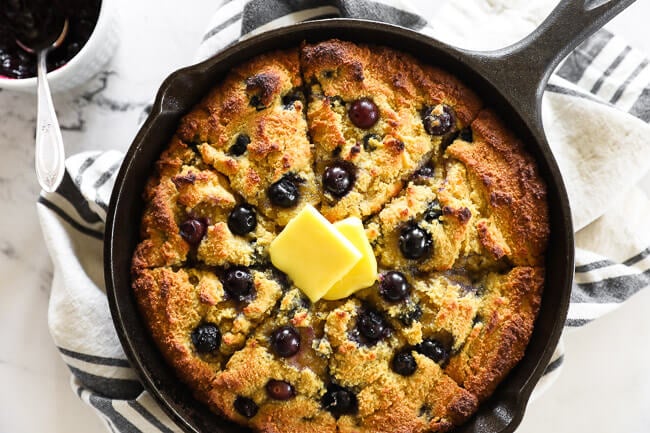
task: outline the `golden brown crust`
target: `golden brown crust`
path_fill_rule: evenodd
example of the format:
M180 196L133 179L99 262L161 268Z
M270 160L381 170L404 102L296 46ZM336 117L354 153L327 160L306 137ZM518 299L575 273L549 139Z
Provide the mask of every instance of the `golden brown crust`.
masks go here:
M232 70L181 122L145 188L140 240L132 259L133 290L145 322L166 360L201 401L217 413L262 432L403 433L447 432L466 421L524 354L539 308L544 282L544 253L549 232L546 190L531 156L493 112L453 76L393 49L333 40L258 56ZM270 266L267 248L286 223L309 202L334 222L350 215L361 216L381 270L377 282L341 301L311 303L286 277ZM356 167L353 189L341 198L324 191L322 176L328 166L342 159ZM368 130L353 125L347 111L358 98L371 98L379 108L379 121ZM399 271L408 281L409 297L397 302L382 298L378 285L388 271ZM268 194L271 184L288 178L299 191L298 201L287 207L272 204ZM299 335L300 349L295 355L281 357L272 343L274 332L289 326ZM401 240L415 226L430 243L423 256L408 258ZM236 268L249 273L251 292L242 298L227 289L227 275ZM219 337L216 349L198 349L195 332L205 324L216 327ZM438 115L451 112L449 131L437 135L423 124L426 110ZM240 234L229 218L242 207L254 210L256 225ZM266 387L270 380L282 380L294 388L286 400L274 397ZM380 336L371 341L360 328L371 316L382 325ZM400 372L394 363L398 353L412 358L414 372ZM350 401L341 413L333 405L332 396L342 388ZM201 226L196 240L182 230L191 221Z
M182 380L195 386L198 392L202 392L209 387L212 380L212 373L223 360L222 354L206 359L202 359L195 356L188 338L182 338L188 335L188 331L200 322L200 305L197 301L197 297L188 292L189 285L185 273L175 273L165 268L150 270L143 270L134 275L133 289L145 320L166 360L175 368Z
M260 211L283 225L307 203L316 204L318 199L315 191L311 145L307 137L307 126L303 110L304 102L297 50L289 50L262 55L232 70L223 82L203 100L197 109L189 113L181 122L179 136L186 141L196 143L204 161L229 178L231 188L247 202L257 206ZM290 209L279 209L270 204L266 192L269 186L289 173L302 179L300 205ZM231 150L240 136L249 139L244 156ZM292 95L296 97L289 105L285 98Z
M533 328L533 324L538 311L544 278L543 268L517 267L504 276L490 275L487 280L486 298L478 312L480 322L475 326L459 354L451 359L445 371L466 389L482 400L489 396L508 371L522 358Z
M356 166L356 180L353 190L341 199L326 193L322 196L321 211L329 220L338 220L350 216L365 217L377 212L391 198L401 190L403 181L432 156L439 153L445 136L432 136L425 131L422 122L422 113L425 108L446 103L456 114L455 128L460 129L468 125L477 114L481 103L475 95L452 76L438 69L424 66L411 56L388 48L358 44L337 40L332 40L312 45L303 45L301 52L303 75L311 90L311 96L307 112L310 134L315 145L316 179L320 178L327 167L338 160L347 160ZM372 127L365 129L355 127L348 117L347 112L354 102L363 98L370 99L379 109L379 120Z
M483 242L488 249L494 249L493 243L498 234L488 233L488 226L498 229L508 249L502 252L516 265L525 266L537 266L543 262L543 254L549 234L546 189L538 173L534 160L524 152L522 143L512 135L492 111L483 110L472 124L475 138L471 144L458 140L446 150L448 155L461 161L467 168L473 180L474 187L481 190L489 218L489 225L484 228Z
M175 205L177 190L170 178L179 173L183 165L192 162L193 152L175 136L171 141L169 147L164 151L156 165L158 176L152 176L145 189L144 200L147 205L141 224L141 237L144 241L137 246L134 258L134 268L168 266L182 263L188 251L187 244L179 237L178 220L178 212Z

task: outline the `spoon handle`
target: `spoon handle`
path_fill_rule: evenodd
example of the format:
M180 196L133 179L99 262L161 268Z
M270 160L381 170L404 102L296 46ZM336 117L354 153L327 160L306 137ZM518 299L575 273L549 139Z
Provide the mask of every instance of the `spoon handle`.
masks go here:
M61 132L55 111L47 79L46 58L47 50L40 50L37 55L37 118L35 163L37 178L42 189L48 192L54 192L61 182L65 170L63 142Z

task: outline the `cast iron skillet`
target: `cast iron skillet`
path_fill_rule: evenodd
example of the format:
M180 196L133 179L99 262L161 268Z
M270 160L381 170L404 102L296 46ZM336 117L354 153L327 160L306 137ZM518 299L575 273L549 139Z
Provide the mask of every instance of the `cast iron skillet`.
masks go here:
M151 113L129 149L116 181L109 208L105 238L105 277L109 302L116 328L127 356L140 375L145 386L174 420L187 432L235 433L245 429L212 413L194 399L163 360L140 318L131 289L130 260L138 239L140 218L143 210L142 191L153 165L173 134L180 119L234 66L245 60L273 49L298 46L303 40L312 42L333 38L386 45L411 53L424 62L439 66L453 73L479 94L487 104L496 111L527 145L548 187L551 233L546 259L546 283L541 308L530 343L523 359L499 386L496 392L458 432L504 433L514 431L521 420L530 394L552 356L564 324L568 306L574 267L574 239L568 199L559 171L543 133L540 110L542 94L549 76L560 60L581 42L635 0L628 0L578 0L563 0L542 25L528 37L512 46L495 52L474 52L459 50L407 29L368 21L339 19L310 22L283 28L253 37L233 46L202 63L173 73L161 86Z

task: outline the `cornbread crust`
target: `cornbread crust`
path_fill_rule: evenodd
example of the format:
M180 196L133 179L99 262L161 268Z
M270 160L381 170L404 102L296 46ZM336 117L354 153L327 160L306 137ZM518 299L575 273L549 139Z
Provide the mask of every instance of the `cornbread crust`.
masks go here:
M332 40L313 45L305 44L300 52L305 83L311 88L307 114L310 135L315 145L316 179L320 179L327 165L337 160L351 161L356 166L356 181L353 190L341 199L337 199L328 194L323 194L320 211L332 222L350 216L365 217L378 211L385 202L400 191L403 183L428 157L439 154L445 137L428 135L422 126L421 112L426 107L444 103L453 108L457 116L455 129L462 129L474 119L481 105L478 97L452 76L439 69L422 65L409 55L386 48L355 44L337 40ZM379 109L379 120L372 128L365 130L355 127L349 120L342 102L349 102L370 96ZM373 134L376 138L368 139Z
M447 72L421 63L409 55L388 48L333 40L260 55L232 70L181 122L145 187L141 237L132 259L132 286L144 320L165 359L200 400L217 413L262 432L405 432L444 432L466 421L524 354L539 309L544 282L544 253L549 232L546 190L534 162L522 144L478 97ZM361 217L381 269L377 283L343 300L311 302L269 263L267 247L288 221L308 202L333 222L352 215ZM341 199L323 191L322 176L326 167L343 159L356 167L355 187ZM223 287L224 273L235 266L247 268L252 276L254 295L242 302L231 298ZM379 108L379 122L367 131L353 126L346 113L352 101L370 97ZM401 249L400 238L406 227L419 226L431 239L431 249L423 258L407 259ZM423 110L441 104L451 108L455 123L448 134L430 136L423 126ZM269 202L268 187L287 175L297 183L301 195L295 207L281 208ZM395 303L381 297L378 285L386 271L399 271L411 287L407 298ZM284 326L294 327L300 335L300 352L287 358L275 354L272 332ZM242 236L232 233L227 219L238 204L255 208L257 226ZM192 340L193 330L209 322L220 331L220 345L213 353L199 353ZM353 393L356 402L348 412L337 414L326 407L325 399L332 383ZM359 336L360 321L371 310L385 321L382 337L370 342ZM206 223L205 235L193 246L180 235L182 223L195 218ZM294 388L287 400L273 398L265 388L270 379L286 381ZM410 353L417 367L411 375L398 374L392 365L396 353ZM419 346L430 338L441 343L448 355L439 362L425 355ZM241 397L253 402L256 409L245 416L234 404ZM242 133L250 139L241 153L233 148ZM432 174L417 174L422 166L432 167Z
M284 225L307 203L316 204L319 200L312 167L313 160L304 113L304 97L298 59L298 50L294 49L260 56L232 70L222 83L201 102L197 108L184 117L177 133L183 141L197 145L203 160L228 178L232 189L242 196L245 201L257 207L260 211L279 224ZM301 198L298 205L289 209L280 209L270 204L266 192L269 186L289 174L301 180L300 186ZM250 139L245 157L234 154L231 150L237 139L242 134ZM284 109L288 102L287 98L294 95L296 99L291 102L291 109Z
M475 188L481 190L489 217L486 222L478 227L481 244L496 257L506 256L514 265L537 266L543 262L543 255L549 234L546 190L531 156L525 153L522 143L509 131L492 111L483 110L471 124L475 139L472 144L457 140L447 150L448 155L463 163L471 175ZM496 231L497 226L501 236Z
M486 284L485 300L476 314L479 319L468 336L462 349L457 355L451 358L445 372L465 389L475 395L481 401L488 397L511 368L522 358L533 328L534 320L540 308L540 294L543 288L544 272L542 267L515 267L506 275L489 274Z

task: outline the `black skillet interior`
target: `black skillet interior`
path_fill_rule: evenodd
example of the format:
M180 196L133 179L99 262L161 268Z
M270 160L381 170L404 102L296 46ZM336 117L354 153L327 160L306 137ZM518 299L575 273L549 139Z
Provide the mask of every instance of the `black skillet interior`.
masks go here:
M411 53L424 62L439 66L458 76L482 97L488 106L492 106L527 145L527 150L536 158L541 173L547 184L550 211L551 237L547 253L546 287L536 326L524 358L500 385L495 393L469 422L459 428L457 432L512 432L520 422L529 396L551 357L559 338L567 311L573 272L573 234L567 196L557 167L541 131L538 100L531 100L529 105L513 103L513 92L494 86L500 82L486 70L512 53L505 52L495 56L460 51L406 29L367 21L338 19L305 23L262 34L235 45L203 63L181 70L171 75L161 86L151 113L130 147L116 181L109 209L105 238L105 277L109 302L115 325L125 351L148 391L160 402L164 410L187 432L240 433L247 430L214 414L192 397L190 391L178 380L170 367L165 363L140 318L131 289L130 260L139 238L139 223L143 210L142 191L153 165L173 134L181 117L191 109L234 66L252 57L271 50L298 46L303 41L313 42L333 38L385 45ZM530 75L520 79L533 89L534 98L538 98L541 78L531 85Z

